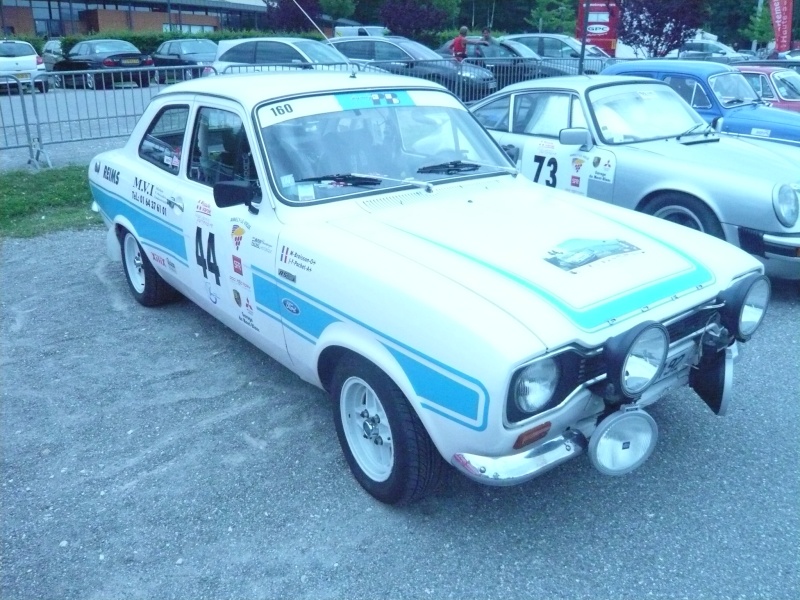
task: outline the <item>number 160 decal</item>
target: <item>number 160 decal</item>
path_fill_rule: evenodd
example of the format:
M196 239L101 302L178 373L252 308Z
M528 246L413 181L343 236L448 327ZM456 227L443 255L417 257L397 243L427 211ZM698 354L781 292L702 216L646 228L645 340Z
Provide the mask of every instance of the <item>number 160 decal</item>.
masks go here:
M220 286L220 271L216 260L215 241L215 237L213 232L208 232L207 242L205 250L203 244L203 229L197 226L196 233L196 239L195 244L197 265L200 265L203 271L203 275L207 280L209 271L215 276L216 285Z

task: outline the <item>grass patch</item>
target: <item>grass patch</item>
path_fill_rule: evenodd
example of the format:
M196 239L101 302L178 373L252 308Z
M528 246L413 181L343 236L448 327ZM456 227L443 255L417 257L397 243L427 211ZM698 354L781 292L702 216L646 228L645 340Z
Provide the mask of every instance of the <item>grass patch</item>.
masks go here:
M91 211L92 199L88 182L88 166L72 166L63 168L34 171L17 171L0 173L0 236L17 237L30 237L49 232L67 229L82 229L103 224L99 215Z

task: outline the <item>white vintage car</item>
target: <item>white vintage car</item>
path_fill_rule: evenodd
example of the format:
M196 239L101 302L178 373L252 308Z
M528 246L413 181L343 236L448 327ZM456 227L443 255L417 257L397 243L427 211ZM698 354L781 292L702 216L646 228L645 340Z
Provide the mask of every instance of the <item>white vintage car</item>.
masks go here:
M360 73L273 73L209 78L176 84L155 96L123 149L98 154L88 169L95 207L108 225L108 253L121 260L133 297L147 307L186 296L303 379L328 391L335 402L335 425L346 460L359 483L377 499L389 503L412 501L431 491L447 462L475 481L501 486L523 482L585 451L598 469L607 474L626 474L647 460L657 440L657 425L644 408L672 390L689 384L717 415L726 412L737 349L760 326L771 292L760 262L732 245L662 220L534 184L518 174L506 155L458 100L440 86L416 78Z

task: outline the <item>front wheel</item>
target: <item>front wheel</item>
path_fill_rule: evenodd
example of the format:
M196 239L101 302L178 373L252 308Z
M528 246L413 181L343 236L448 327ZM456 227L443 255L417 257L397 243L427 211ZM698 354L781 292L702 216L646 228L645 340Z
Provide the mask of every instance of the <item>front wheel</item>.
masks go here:
M141 304L149 307L167 303L177 298L178 294L155 270L143 249L135 238L129 231L122 229L120 235L123 265L126 278L133 296Z
M358 356L348 355L337 366L332 382L331 395L336 405L334 418L338 437L347 462L356 479L373 497L387 504L406 503L421 499L433 490L441 477L443 461L421 422L400 389L375 365Z
M725 236L719 221L711 209L699 199L678 192L668 192L660 195L646 205L644 209L646 213L705 233L724 240Z

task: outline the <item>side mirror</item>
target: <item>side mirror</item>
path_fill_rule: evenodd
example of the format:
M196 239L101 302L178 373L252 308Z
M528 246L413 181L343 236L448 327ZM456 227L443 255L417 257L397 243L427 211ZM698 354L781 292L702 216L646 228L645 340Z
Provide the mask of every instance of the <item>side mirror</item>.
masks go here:
M712 121L711 125L714 130L716 133L720 133L722 131L723 125L723 117L719 116L720 117L715 117Z
M579 145L584 151L588 151L592 149L594 144L590 131L585 128L564 128L559 133L559 142L563 145Z
M249 181L225 181L216 183L213 188L213 193L215 204L220 208L225 208L244 204L248 206L252 203L256 196L255 190Z

